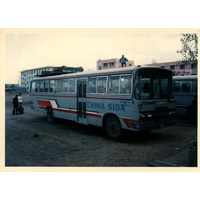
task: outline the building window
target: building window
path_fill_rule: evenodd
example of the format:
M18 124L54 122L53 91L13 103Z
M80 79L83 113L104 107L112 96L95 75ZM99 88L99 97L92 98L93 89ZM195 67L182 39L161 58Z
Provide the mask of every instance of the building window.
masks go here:
M191 64L191 69L197 69L197 65L198 64L195 63Z
M174 65L170 65L170 69L173 70L175 69L175 66Z
M165 68L165 66L160 66L161 68Z
M110 66L114 66L114 62L110 62L109 64Z
M98 67L100 71L102 68L101 66Z
M103 67L108 67L108 63L103 63Z
M185 69L185 65L183 64L181 64L180 67L180 69Z

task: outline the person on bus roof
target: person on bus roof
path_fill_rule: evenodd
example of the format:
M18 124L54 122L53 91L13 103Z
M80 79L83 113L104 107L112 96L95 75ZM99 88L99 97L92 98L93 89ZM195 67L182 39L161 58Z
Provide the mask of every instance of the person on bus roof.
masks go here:
M125 58L123 54L122 56L119 61L120 61L121 65L121 67L126 67L126 63L128 60L126 57Z

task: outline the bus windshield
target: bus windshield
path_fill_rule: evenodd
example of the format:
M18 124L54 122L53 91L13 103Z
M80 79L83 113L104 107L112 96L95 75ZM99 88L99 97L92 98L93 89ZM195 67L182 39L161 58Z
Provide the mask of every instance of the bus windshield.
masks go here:
M153 68L149 69L145 68L146 69L141 69L136 72L135 83L135 98L140 100L153 99L167 99L174 98L173 90L172 77L172 72L167 70L162 70L158 68L152 69Z

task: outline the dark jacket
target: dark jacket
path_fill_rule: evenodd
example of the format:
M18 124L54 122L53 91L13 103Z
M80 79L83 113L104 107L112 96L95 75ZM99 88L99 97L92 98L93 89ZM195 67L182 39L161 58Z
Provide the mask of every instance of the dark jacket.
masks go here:
M18 97L17 96L13 98L13 104L14 106L18 106Z

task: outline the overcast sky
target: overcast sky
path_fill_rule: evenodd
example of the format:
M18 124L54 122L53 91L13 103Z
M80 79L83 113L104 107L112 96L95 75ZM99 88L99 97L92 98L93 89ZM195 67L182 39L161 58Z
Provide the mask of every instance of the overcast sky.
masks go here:
M181 55L175 52L181 49L181 43L180 41L182 30L152 29L104 29L100 29L8 29L4 31L5 41L5 83L18 83L20 76L20 71L48 66L72 66L76 67L81 66L86 70L96 70L96 64L98 59L120 58L123 53L129 60L134 60L135 65L142 64L150 64L154 59L157 63L162 62L169 62L181 59Z

